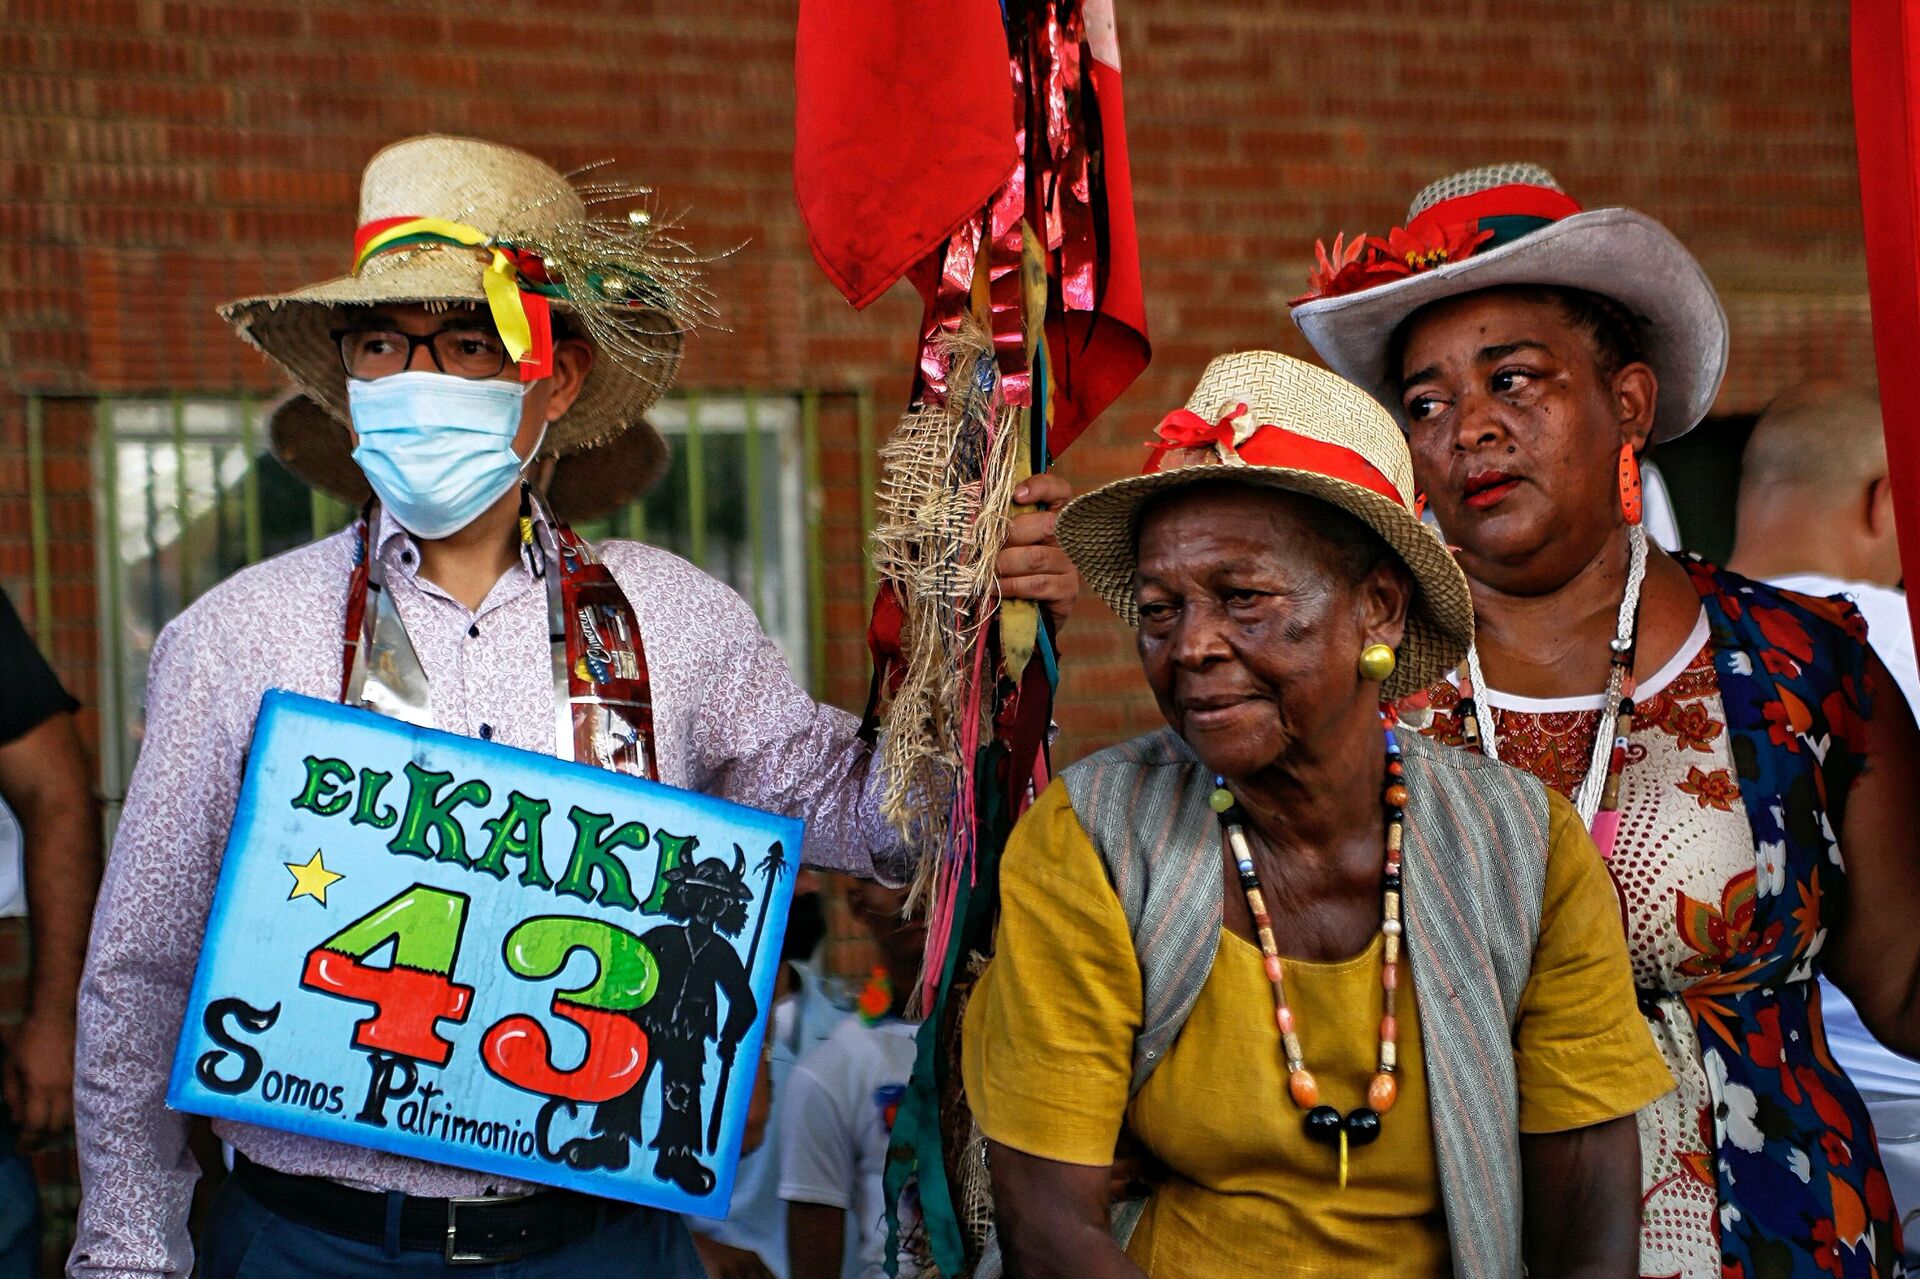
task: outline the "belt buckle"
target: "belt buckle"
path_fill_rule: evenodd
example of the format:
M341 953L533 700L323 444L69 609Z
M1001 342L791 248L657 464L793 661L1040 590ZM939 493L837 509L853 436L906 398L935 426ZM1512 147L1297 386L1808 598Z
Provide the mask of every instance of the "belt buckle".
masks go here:
M532 1198L530 1193L506 1196L451 1197L447 1199L447 1220L444 1259L448 1265L467 1265L504 1263L520 1260L531 1253L522 1239L519 1251L505 1252L462 1250L458 1247L460 1211L465 1208L513 1203Z

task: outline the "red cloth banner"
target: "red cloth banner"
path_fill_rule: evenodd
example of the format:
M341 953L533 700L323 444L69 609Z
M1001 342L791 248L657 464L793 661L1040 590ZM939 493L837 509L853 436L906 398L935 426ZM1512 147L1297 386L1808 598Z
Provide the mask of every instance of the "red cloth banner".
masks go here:
M796 51L795 191L814 255L827 275L856 308L866 307L987 204L1018 163L1008 75L1008 45L997 3L927 3L922 0L801 0Z
M864 307L907 275L926 301L917 390L936 403L946 392L934 348L966 310L975 261L983 254L991 265L993 329L1009 403L1024 405L1028 382L1017 289L1022 217L1039 233L1054 287L1044 320L1053 390L1047 452L1055 458L1142 372L1149 358L1112 0L1085 0L1076 7L1016 6L1012 19L996 0L801 0L796 57L795 190L814 255L835 286L857 307Z
M1876 361L1889 466L1903 564L1920 567L1920 403L1897 393L1913 369L1920 368L1920 8L1906 0L1854 0L1852 7L1852 64L1856 135ZM1920 630L1920 592L1909 591L1908 602Z

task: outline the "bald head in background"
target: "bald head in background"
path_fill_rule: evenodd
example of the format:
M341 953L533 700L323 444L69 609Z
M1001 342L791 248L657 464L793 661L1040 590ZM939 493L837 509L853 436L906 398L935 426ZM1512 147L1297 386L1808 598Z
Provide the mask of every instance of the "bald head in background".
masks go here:
M1792 574L1816 573L1848 581L1894 586L1902 580L1879 401L1873 388L1822 380L1796 386L1778 396L1760 417L1746 446L1738 500L1735 550L1728 567L1746 576L1769 580Z

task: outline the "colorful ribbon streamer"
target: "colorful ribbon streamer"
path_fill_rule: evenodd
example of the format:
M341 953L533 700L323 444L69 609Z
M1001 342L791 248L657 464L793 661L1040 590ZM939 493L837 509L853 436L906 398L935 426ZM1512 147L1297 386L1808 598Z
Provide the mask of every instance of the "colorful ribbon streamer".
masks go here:
M538 265L538 257L493 241L491 237L469 225L431 217L395 217L364 224L356 234L353 271L357 276L369 260L379 254L417 245L445 244L481 250L490 255L482 280L492 319L510 358L518 364L522 381L532 381L552 373L551 317L548 300L527 277L528 269ZM544 287L558 292L558 287L547 283Z

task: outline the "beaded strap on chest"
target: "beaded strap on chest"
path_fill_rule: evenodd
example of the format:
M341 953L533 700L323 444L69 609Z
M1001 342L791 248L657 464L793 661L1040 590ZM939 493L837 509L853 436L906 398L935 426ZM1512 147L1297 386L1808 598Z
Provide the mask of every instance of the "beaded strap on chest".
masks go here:
M658 781L648 669L643 644L631 605L609 571L567 526L546 520L549 537L543 545L536 534L536 502L523 486L519 526L520 556L545 587L554 695L554 755ZM429 680L386 586L385 567L377 553L384 536L384 511L373 501L361 519L345 617L341 701L425 727L433 727Z

